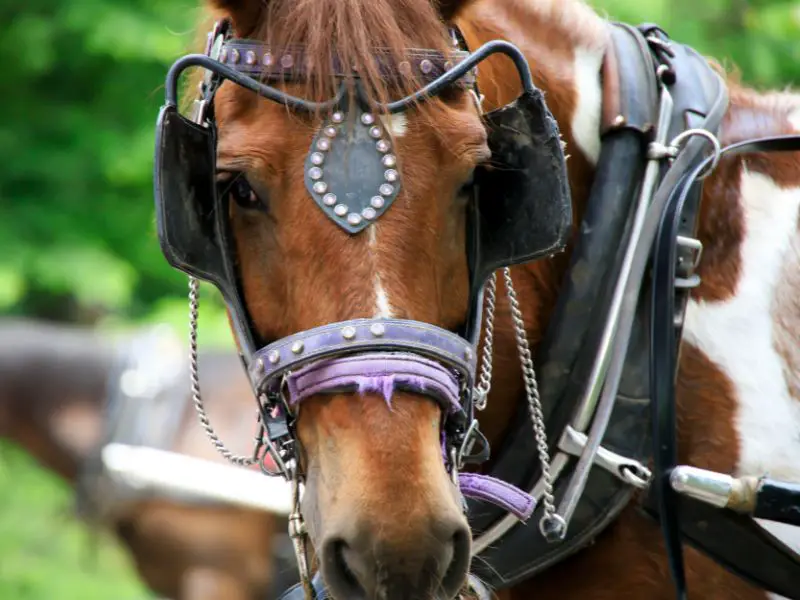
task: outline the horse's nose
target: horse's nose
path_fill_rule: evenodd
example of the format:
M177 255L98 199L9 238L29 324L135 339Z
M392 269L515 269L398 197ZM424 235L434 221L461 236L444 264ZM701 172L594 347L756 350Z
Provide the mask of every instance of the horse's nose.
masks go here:
M334 597L350 600L431 600L449 600L456 597L465 582L470 562L470 532L463 519L441 517L425 528L407 522L406 527L392 528L397 532L403 532L395 540L379 524L371 527L366 523L347 528L349 532L330 532L322 547L322 573L326 584Z

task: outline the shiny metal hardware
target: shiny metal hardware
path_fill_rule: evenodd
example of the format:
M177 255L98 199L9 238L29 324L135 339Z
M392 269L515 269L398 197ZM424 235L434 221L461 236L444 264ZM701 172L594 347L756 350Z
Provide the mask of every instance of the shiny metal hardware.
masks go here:
M650 470L639 462L622 456L600 446L594 458L594 464L614 475L621 480L637 488L642 489L648 486L652 478L652 474ZM587 436L567 425L559 442L559 450L576 457L580 457L587 443Z
M671 471L669 480L672 488L681 495L688 496L714 506L721 508L727 507L731 501L734 495L741 495L744 487L740 481L729 475L689 466L677 466Z
M300 483L298 474L294 471L291 475L293 507L288 519L288 532L294 547L300 579L305 595L305 600L317 600L317 596L313 586L309 568L308 549L308 534L306 525L301 512L300 503Z

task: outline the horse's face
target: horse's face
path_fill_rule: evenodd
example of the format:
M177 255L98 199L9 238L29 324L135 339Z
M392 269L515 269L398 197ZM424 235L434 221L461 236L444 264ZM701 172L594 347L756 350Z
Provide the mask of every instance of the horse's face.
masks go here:
M260 336L267 343L310 328L354 318L383 316L415 319L455 331L465 323L468 300L468 273L466 255L466 192L475 166L489 157L486 132L472 95L462 90L384 121L403 182L399 195L384 215L354 236L333 223L313 201L304 184L305 161L321 120L296 114L227 82L218 92L215 109L219 128L218 161L219 179L237 179L230 192L230 215L246 307ZM457 490L444 466L441 443L441 409L435 402L420 395L395 392L388 403L381 394L331 394L305 399L298 411L297 427L306 486L302 509L328 585L338 598L378 597L421 598L443 589L448 599L461 587L469 561L470 535Z

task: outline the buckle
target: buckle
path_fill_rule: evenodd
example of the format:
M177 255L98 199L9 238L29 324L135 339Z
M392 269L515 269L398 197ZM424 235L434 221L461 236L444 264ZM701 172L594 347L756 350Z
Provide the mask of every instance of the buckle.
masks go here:
M474 419L465 433L462 440L456 456L457 466L460 471L465 464L481 464L487 461L490 456L490 444L479 428L478 420ZM479 442L478 450L474 452L475 442Z
M701 242L695 238L683 236L677 236L678 254L677 258L675 287L681 289L689 289L697 287L701 282L701 278L695 272L700 262L702 256L703 246Z

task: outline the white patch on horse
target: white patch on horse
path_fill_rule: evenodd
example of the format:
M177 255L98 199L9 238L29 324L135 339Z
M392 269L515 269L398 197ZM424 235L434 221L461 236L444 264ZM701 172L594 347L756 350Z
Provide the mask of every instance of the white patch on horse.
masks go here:
M571 121L571 131L577 145L592 164L596 164L600 153L600 126L602 99L602 89L600 79L600 73L603 60L603 51L580 48L576 48L574 60L574 82L577 95L576 109Z
M374 318L391 318L393 315L388 295L383 285L379 271L376 269L374 277L375 303L376 308ZM368 242L370 254L375 251L377 244L377 224L373 223L367 227L368 235Z
M391 115L383 114L380 117L385 128L395 137L401 137L407 133L407 120L405 115L401 114L395 114Z
M800 188L781 188L767 176L744 169L741 178L741 199L745 222L745 233L741 248L741 273L735 294L731 299L721 302L690 301L686 314L685 339L703 351L730 379L736 392L737 410L735 424L740 446L740 459L737 469L739 475L768 475L780 480L800 482L800 402L792 397L783 370L783 362L774 345L771 309L776 288L781 279L781 270L797 232L800 203ZM759 521L763 526L789 546L800 552L800 529Z
M788 121L791 126L796 132L800 132L800 107L790 112L787 118Z

